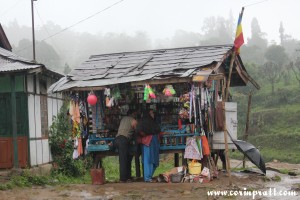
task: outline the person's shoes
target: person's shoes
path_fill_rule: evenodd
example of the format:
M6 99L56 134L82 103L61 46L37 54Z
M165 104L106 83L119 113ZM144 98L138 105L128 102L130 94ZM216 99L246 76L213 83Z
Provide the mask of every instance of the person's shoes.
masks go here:
M133 182L133 178L130 178L129 180L128 178L126 182L129 183Z
M152 179L144 181L147 183L154 183L158 182Z

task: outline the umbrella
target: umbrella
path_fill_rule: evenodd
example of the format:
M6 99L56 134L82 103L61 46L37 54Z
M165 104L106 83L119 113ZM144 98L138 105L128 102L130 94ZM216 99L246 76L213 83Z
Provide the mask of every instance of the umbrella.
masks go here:
M241 140L234 140L232 139L233 142L236 146L240 152L241 152L254 164L265 174L266 174L266 170L265 163L259 151L256 147L249 143Z

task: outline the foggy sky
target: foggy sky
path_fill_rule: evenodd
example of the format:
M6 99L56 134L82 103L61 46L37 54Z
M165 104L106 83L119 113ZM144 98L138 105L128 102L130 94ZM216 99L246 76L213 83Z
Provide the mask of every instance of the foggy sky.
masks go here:
M279 42L279 25L282 20L285 29L285 33L291 35L293 38L300 39L300 28L296 21L300 18L300 13L298 10L300 6L300 1L296 0L270 0L254 5L250 5L264 0L243 0L123 0L122 2L95 16L71 28L72 31L95 33L104 33L111 32L133 34L137 31L145 31L152 39L172 37L176 30L181 30L201 33L202 24L204 19L211 16L229 18L230 11L235 19L237 19L242 7L246 5L242 22L244 33L245 43L251 35L251 20L255 17L257 18L262 32L265 32L269 41L274 40ZM35 25L37 29L48 21L54 22L64 28L68 27L104 9L121 0L38 0L34 2L35 8ZM31 26L31 5L30 0L0 0L0 24L7 25L13 21L17 21L19 25Z

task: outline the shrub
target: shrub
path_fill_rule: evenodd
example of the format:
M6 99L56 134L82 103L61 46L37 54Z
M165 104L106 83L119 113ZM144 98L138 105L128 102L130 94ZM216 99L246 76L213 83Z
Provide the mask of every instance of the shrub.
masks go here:
M61 108L59 114L54 118L53 123L50 128L49 141L52 156L53 160L53 168L52 173L55 174L60 174L60 173L64 175L77 177L85 174L86 169L90 168L91 164L91 159L80 158L73 160L72 155L74 150L73 146L72 133L71 119L69 118L68 111L68 101L66 101Z

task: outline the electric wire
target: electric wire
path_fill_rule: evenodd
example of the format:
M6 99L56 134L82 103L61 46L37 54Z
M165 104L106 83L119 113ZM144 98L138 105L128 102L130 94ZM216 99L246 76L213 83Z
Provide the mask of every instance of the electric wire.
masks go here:
M41 19L41 15L40 15L38 10L36 6L34 4L34 8L41 22L43 27L48 35L49 37L51 35L46 26L42 18ZM58 53L62 54L61 53L61 52L59 48L58 49L56 43L53 38L51 38L52 44L53 45L55 49L59 51Z
M269 0L262 0L264 1L257 2L250 4L249 4L245 6L242 7L247 7L251 6L262 3L267 1Z
M65 28L60 31L41 40L40 40L41 42L53 37L73 27L93 17L111 8L124 1L125 0L121 0L117 2L116 2L105 8L85 18ZM15 52L16 53L18 53L30 47L32 47L32 45L29 45Z

